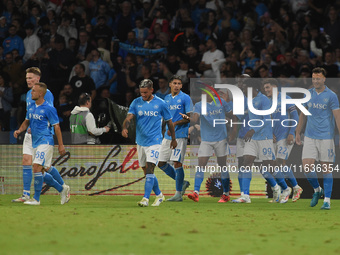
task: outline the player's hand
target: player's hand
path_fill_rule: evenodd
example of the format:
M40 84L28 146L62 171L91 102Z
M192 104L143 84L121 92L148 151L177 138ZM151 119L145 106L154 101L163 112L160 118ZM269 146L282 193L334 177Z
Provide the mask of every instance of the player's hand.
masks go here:
M247 142L251 141L251 139L255 132L252 128L251 130L250 130L245 134L244 138L245 142Z
M106 133L110 131L110 128L107 126L104 127L106 131L105 130Z
M21 132L18 131L20 130L15 130L13 134L14 137L17 138L18 138L18 137Z
M293 145L294 143L294 136L291 134L289 134L286 140L287 145Z
M175 149L177 146L177 141L176 140L172 140L170 146L171 149Z
M31 128L28 128L27 131L28 134L31 134Z
M182 116L182 118L190 121L190 117L187 115L182 113L178 113Z
M297 145L301 145L302 143L301 142L301 138L299 133L296 133L296 143Z
M60 155L63 156L65 154L66 154L65 148L64 145L58 145L58 150Z
M123 129L122 132L122 136L126 138L128 138L128 130L127 129Z

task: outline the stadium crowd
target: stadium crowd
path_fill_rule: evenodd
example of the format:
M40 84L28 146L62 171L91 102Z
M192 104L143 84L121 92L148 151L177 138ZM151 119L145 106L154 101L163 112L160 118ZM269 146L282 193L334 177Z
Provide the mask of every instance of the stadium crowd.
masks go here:
M42 72L41 82L46 83L53 94L62 130L69 131L69 118L80 94L84 92L89 93L93 101L93 112L100 112L101 103L105 98L109 98L119 105L128 106L139 94L138 84L145 78L153 80L156 94L162 98L169 93L168 81L174 74L181 75L183 82L183 91L189 93L189 79L198 77L217 78L234 78L243 74L263 78L276 77L281 84L288 85L287 78L296 77L311 77L313 67L323 67L327 72L327 77L340 77L340 24L339 11L340 1L292 0L173 0L169 1L161 0L108 0L104 1L82 0L3 0L0 4L0 118L1 131L15 130L16 126L23 121L26 112L25 95L28 90L25 78L25 70L30 67L39 67ZM329 87L338 94L340 83ZM312 84L307 82L298 85L307 88Z

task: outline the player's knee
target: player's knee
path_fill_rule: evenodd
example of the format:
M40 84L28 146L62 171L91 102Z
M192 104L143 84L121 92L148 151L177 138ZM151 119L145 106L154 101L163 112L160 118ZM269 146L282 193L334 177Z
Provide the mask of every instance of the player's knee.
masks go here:
M174 162L174 166L175 168L179 168L182 167L182 163L180 162Z
M22 163L24 165L32 165L32 157L33 156L24 154L23 156Z
M32 168L34 173L41 172L42 172L43 167L42 166L37 164L33 164L33 167Z

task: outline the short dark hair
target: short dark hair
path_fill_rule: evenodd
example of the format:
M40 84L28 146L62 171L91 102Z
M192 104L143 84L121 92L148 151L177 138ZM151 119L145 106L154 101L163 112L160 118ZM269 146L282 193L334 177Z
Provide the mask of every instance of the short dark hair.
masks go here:
M266 79L265 79L262 81L262 85L268 84L268 83L275 86L278 86L278 81L274 78L268 78Z
M78 65L83 69L81 70L85 71L85 65L83 63L79 63L76 65Z
M91 100L91 98L89 94L87 93L83 93L79 96L78 103L81 107L81 105L85 105L87 102Z
M325 78L327 73L325 69L320 67L317 67L313 69L312 72L313 73L319 73L323 74L323 75Z
M180 80L182 83L182 80L181 76L177 75L173 75L170 79L169 82L170 83L174 80Z

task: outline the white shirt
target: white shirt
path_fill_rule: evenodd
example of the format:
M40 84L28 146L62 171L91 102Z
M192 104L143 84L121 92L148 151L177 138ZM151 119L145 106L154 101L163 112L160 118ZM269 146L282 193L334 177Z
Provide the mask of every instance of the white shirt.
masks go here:
M213 64L211 63L218 61L216 60L220 60L224 58L224 53L221 51L217 49L214 52L208 51L203 54L202 62L205 62L205 64ZM205 78L216 78L216 76L215 72L211 69L204 71L203 75L204 75Z
M37 49L40 48L41 44L39 37L36 35L34 34L30 36L25 38L24 41L25 54L23 58L24 61L27 61L32 55L36 53Z

